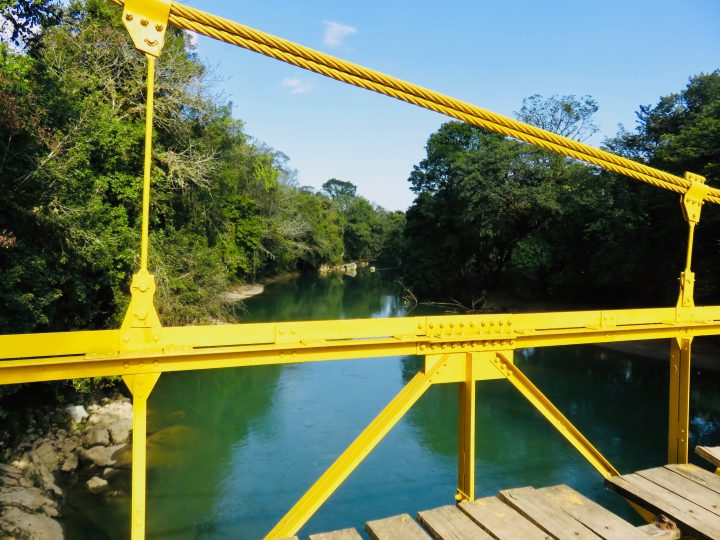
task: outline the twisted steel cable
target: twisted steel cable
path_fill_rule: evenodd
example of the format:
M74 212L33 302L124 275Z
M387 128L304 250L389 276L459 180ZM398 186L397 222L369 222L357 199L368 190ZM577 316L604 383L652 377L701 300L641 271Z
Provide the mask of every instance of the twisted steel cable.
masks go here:
M172 3L170 11L169 23L211 37L337 80L383 94L443 114L498 133L518 139L548 150L577 159L658 187L682 194L686 192L693 183L689 180L657 169L525 123L509 118L365 67L322 53L224 18L180 4ZM720 190L712 188L704 199L720 205ZM109 0L119 5L123 5L123 0Z

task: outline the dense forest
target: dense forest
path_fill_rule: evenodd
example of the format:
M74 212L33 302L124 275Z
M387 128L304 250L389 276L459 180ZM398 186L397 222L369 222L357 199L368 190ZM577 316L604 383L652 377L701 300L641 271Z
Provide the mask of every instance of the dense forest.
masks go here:
M127 304L129 280L137 265L144 119L145 59L135 51L121 22L120 9L101 0L64 5L52 2L4 2L5 38L0 47L0 241L0 333L107 327L118 323ZM157 69L152 179L150 268L158 282L157 305L165 325L227 319L221 293L232 285L288 271L313 269L347 260L371 260L398 249L384 245L401 236L404 214L385 211L357 194L353 183L330 178L321 191L299 186L284 154L255 140L243 131L242 122L231 117L231 104L218 101L211 93L206 67L200 63L185 31L171 31Z
M677 279L684 266L687 230L676 195L460 122L448 122L428 138L426 158L413 168L409 181L417 197L407 213L403 262L407 280L418 296L457 300L467 306L480 306L498 292L563 302L567 305L588 304L605 306L640 305L673 305L678 293ZM703 175L712 186L720 175L720 71L691 77L685 89L660 98L656 105L639 107L635 132L623 130L603 144L608 150L681 176L687 171ZM556 96L546 99L536 95L525 100L517 114L519 119L581 141L597 132L592 118L599 105L590 97ZM693 268L697 275L696 302L718 301L720 292L715 277L720 271L720 209L706 204L696 235Z

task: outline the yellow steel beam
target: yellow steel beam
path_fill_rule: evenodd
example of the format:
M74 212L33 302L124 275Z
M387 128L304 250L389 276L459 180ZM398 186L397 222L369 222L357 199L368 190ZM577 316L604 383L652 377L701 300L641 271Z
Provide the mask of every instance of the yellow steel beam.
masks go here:
M512 361L512 351L496 354L496 366L509 381L582 455L605 478L620 474L610 463L582 434L518 368Z
M669 406L668 455L668 463L687 463L689 455L688 448L689 426L690 413L689 409L691 353L692 338L686 339L671 339Z
M238 324L177 327L163 327L152 334L153 348L162 350L162 354L200 353L258 345L265 349L295 349L343 346L364 341L391 343L418 343L427 347L420 352L433 354L432 346L438 347L445 343L474 341L485 342L514 340L526 347L624 340L659 339L678 334L707 335L720 331L720 306L696 306L682 310L687 316L685 321L676 321L677 307L665 308L472 315L435 316L421 317ZM133 355L125 344L133 341L134 327L110 330L0 335L0 360L35 359L40 363L45 359L52 362L52 358L77 357L99 359L117 356L121 350ZM139 352L146 352L148 347L144 345L134 348Z
M352 472L433 383L435 378L447 365L447 357L442 356L436 359L431 369L416 374L410 381L363 431L266 536L266 539L286 538L294 535Z
M146 436L147 402L149 396L160 375L158 373L123 376L123 378L133 396L133 423L132 446L132 491L131 514L131 540L141 540L145 539L146 507L146 458L147 440Z
M720 306L703 307L491 315L463 315L407 318L226 325L198 327L138 328L105 331L10 335L0 337L0 384L44 381L108 375L130 375L139 373L176 371L416 354L425 355L496 351L535 347L701 336L720 333Z

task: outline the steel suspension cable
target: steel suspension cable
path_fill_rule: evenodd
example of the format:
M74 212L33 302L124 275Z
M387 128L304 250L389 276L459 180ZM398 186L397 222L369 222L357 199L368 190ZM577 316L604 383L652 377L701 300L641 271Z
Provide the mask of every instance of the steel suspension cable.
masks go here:
M354 64L212 14L173 2L170 11L169 23L285 62L340 81L380 93L469 123L603 168L676 193L685 193L692 184L689 180L516 120L501 115L367 68ZM711 189L704 199L720 205L720 189ZM123 4L123 0L109 0L119 5Z
M466 122L483 128L522 140L542 148L592 163L606 169L628 176L655 186L682 194L688 187L668 183L643 173L627 169L601 159L590 157L574 150L561 147L551 142L505 126L498 125L464 112L415 95L369 81L360 77L336 70L262 45L250 44L243 38L218 30L211 36L226 42L254 50L263 54L332 78L389 96ZM179 17L179 22L188 29L202 32L203 25ZM681 179L690 187L688 181Z

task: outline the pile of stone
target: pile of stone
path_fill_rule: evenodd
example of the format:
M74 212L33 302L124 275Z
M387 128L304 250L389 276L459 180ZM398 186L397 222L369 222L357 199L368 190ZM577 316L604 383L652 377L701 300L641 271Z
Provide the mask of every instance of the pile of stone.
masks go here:
M107 495L122 495L113 491L110 482L120 468L129 468L129 447L132 425L132 406L129 400L121 395L111 400L106 399L100 404L91 405L86 409L82 405L69 406L62 411L63 420L40 438L29 434L18 447L17 458L7 464L0 464L0 537L51 540L64 538L59 521L64 495L62 486L83 482L90 492Z

